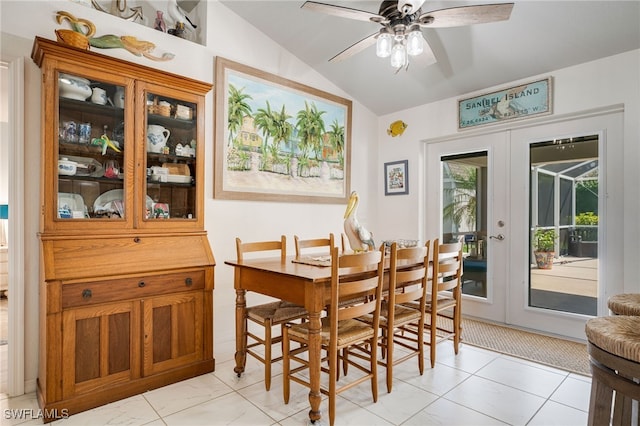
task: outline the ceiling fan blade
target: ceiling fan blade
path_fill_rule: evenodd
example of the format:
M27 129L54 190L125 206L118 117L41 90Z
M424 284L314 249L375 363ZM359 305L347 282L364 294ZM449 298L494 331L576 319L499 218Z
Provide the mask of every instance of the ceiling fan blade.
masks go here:
M328 4L312 1L307 1L300 7L305 9L345 18L369 22L380 22L385 20L385 18L377 14L372 13L356 9Z
M442 9L424 13L417 20L422 26L432 28L439 28L463 26L475 24L501 21L509 19L514 3L504 3L500 4L493 4L466 6Z
M380 33L376 32L355 43L341 52L330 59L329 62L338 62L349 58L370 46L376 43L376 37Z

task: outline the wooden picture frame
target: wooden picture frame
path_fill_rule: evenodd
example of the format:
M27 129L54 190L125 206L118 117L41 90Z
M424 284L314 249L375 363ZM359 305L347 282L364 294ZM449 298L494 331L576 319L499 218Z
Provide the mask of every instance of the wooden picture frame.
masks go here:
M408 160L400 160L402 161L388 162L384 164L385 188L385 195L401 195L409 193L408 168Z
M218 56L216 60L215 119L215 144L214 197L221 199L326 203L345 203L350 194L351 123L352 101L328 93Z

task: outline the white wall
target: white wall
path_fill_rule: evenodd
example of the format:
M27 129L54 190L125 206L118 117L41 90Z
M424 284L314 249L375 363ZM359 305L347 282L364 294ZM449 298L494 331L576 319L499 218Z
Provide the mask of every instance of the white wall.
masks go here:
M25 303L26 309L25 336L25 391L34 391L37 374L38 328L38 268L39 242L37 238L40 183L36 170L40 170L40 71L30 58L33 39L36 35L55 40L54 30L61 27L55 21L55 11L64 10L93 22L97 28L96 34L132 35L156 44L158 52L169 51L177 56L170 62L156 62L137 57L122 49L96 50L101 53L208 82L214 80L214 58L219 55L349 99L348 95L217 2L207 1L207 45L202 46L66 1L1 1L2 55L25 56L25 210L29 212L25 220ZM214 97L213 90L206 99L205 148L205 225L216 261L214 301L215 325L215 355L218 364L231 358L234 350L234 316L235 298L231 267L224 265L224 260L235 258L234 238L238 236L244 239L277 239L283 233L291 240L289 251L293 252L293 234L309 237L341 232L345 205L310 204L217 200L213 199ZM370 164L376 164L376 116L355 101L353 105L352 153L352 187L361 194L361 217L365 222L369 220L366 212L372 210L375 180L369 180ZM166 2L157 2L160 9Z
M640 252L640 222L637 217L640 210L640 173L638 165L640 161L640 49L595 61L514 82L506 82L499 87L487 88L479 93L470 93L460 98L465 98L548 76L553 76L553 116L569 114L620 104L624 104L624 162L620 165L624 175L624 187L611 189L619 192L624 203L613 207L617 213L622 212L624 221L618 225L624 229L624 240L619 242L624 248L624 259L612 259L616 264L610 266L624 269L624 292L640 292L640 282L636 279L640 274L640 264L637 260ZM378 126L379 154L378 168L382 169L383 162L409 159L410 181L410 194L406 196L379 196L377 200L378 218L374 228L383 231L380 238L432 238L439 230L422 230L419 226L424 215L422 197L426 190L420 168L423 141L458 134L469 134L457 130L457 97L444 100L380 117ZM401 118L409 125L401 137L392 138L385 133L389 123ZM382 179L376 193L384 194Z

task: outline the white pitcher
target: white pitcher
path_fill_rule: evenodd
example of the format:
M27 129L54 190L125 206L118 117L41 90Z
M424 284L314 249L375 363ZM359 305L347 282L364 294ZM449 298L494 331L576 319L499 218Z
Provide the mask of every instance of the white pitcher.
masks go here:
M106 92L104 89L97 87L93 87L92 92L91 101L96 104L103 105L107 104L107 97Z
M154 153L162 153L164 147L165 147L170 135L170 131L164 127L160 125L148 125L147 130L147 151Z

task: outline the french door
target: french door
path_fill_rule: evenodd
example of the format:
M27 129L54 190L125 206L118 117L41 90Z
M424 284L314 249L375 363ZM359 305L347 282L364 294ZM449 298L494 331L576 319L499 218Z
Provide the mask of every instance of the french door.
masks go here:
M589 317L606 314L606 296L621 292L621 272L606 268L607 259L622 259L622 211L622 194L616 193L622 182L622 113L611 113L501 131L472 134L427 142L426 148L426 228L432 234L425 237L462 241L465 254L463 285L463 314L470 316L584 340L584 324ZM535 262L534 246L542 232L550 232L553 251L551 270Z

